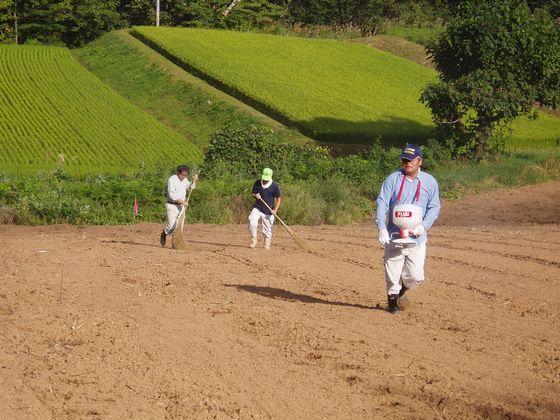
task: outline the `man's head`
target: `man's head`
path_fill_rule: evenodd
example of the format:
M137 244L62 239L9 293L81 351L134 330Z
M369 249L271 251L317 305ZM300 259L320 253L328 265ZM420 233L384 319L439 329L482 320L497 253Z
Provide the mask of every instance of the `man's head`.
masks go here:
M189 169L188 166L184 165L179 165L177 168L176 173L178 177L181 181L186 178Z
M268 182L272 180L273 171L269 168L264 168L262 174L261 178L263 181Z
M418 145L412 144L406 144L400 156L402 162L404 174L408 176L416 176L422 164L423 160L423 154L421 149Z

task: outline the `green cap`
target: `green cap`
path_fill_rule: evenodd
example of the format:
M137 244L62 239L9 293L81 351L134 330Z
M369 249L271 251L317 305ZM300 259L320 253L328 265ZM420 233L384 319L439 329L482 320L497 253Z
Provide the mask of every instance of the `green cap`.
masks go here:
M261 179L264 181L268 181L272 180L273 171L269 168L264 168Z

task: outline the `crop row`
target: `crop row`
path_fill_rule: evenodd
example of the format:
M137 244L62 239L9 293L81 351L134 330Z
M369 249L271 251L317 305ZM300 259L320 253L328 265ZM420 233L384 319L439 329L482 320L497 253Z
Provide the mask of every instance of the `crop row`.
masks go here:
M432 133L433 126L429 110L419 100L420 93L426 84L437 79L434 71L399 57L358 44L334 40L300 38L240 32L188 28L148 27L135 27L133 34L181 66L285 123L297 127L306 134L317 139L342 143L369 142L380 134L386 143L401 143L406 140L425 141ZM514 130L512 140L516 146L547 147L555 143L560 127L560 118L545 116L534 121L523 120L513 124Z
M200 151L191 143L127 101L106 86L75 61L67 49L60 48L33 46L1 46L0 51L0 136L3 146L3 152L0 156L0 171L16 172L51 168L58 163L72 173L104 172L125 173L137 169L140 165L151 166L163 164L171 165L179 161L201 161Z

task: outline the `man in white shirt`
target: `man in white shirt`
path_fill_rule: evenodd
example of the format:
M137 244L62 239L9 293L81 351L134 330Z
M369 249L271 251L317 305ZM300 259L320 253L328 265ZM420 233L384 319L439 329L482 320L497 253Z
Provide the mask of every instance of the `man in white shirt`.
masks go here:
M188 204L186 201L187 190L195 188L198 177L194 173L192 177L193 181L191 183L187 178L189 168L185 165L181 165L177 167L176 173L168 178L167 183L167 199L166 208L167 222L160 236L160 245L165 247L167 235L172 234L176 227L179 214L183 207Z

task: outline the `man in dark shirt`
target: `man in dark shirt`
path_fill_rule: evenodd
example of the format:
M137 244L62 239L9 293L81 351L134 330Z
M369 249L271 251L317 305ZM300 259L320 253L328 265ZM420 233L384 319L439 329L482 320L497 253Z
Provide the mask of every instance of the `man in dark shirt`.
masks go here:
M249 216L249 229L251 236L251 248L255 248L257 244L257 233L259 220L262 220L262 231L265 243L265 249L270 249L272 238L272 227L274 223L274 217L278 210L282 201L280 188L277 183L272 180L273 171L269 168L265 168L260 179L255 182L252 190L252 194L256 200Z

